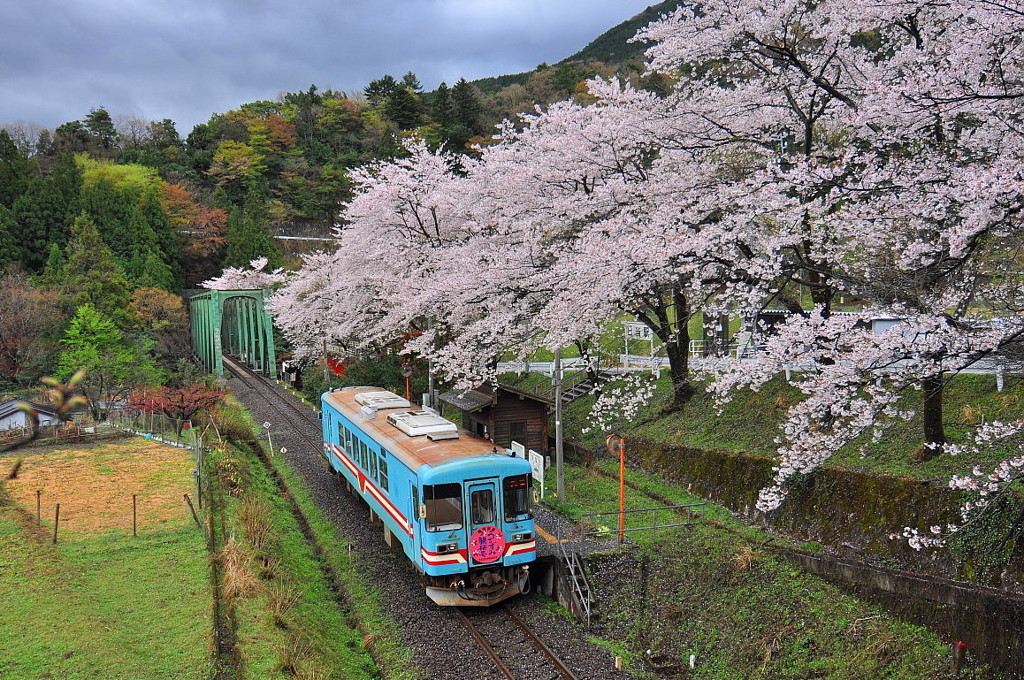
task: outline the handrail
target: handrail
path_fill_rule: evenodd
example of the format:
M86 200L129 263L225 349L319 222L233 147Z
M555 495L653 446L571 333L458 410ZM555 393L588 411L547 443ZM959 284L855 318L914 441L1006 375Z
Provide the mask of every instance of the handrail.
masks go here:
M586 628L590 625L592 606L592 590L589 582L586 577L584 567L576 550L567 551L565 542L561 538L561 525L556 523L557 544L568 569L573 591L573 597L583 610L586 620ZM586 590L580 584L581 579Z

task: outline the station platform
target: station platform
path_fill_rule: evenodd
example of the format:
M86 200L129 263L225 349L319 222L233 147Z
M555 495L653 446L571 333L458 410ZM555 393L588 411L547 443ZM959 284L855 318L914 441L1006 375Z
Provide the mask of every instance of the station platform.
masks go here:
M608 539L598 540L592 536L583 536L584 528L578 523L569 521L541 504L534 504L532 508L537 536L536 543L538 559L553 558L561 559L563 553L572 552L583 554L629 546L633 544L628 538L621 545L614 531L608 532Z

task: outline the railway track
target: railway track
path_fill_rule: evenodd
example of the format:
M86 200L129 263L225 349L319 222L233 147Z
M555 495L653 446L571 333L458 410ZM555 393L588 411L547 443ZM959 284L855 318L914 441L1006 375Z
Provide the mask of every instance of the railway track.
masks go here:
M483 648L494 663L501 677L511 680L535 679L540 680L576 680L576 676L534 631L509 606L500 606L490 609L472 609L468 611L457 607L459 618L475 640Z
M267 403L270 408L281 416L283 422L289 422L292 417L296 418L301 425L292 424L291 431L310 446L313 453L319 455L322 449L321 432L321 424L314 411L308 408L301 408L292 401L287 399L281 399L267 383L264 378L233 358L226 355L223 358L224 364L232 374ZM310 433L315 433L315 437Z
M460 608L454 608L457 616L480 648L493 662L498 677L514 680L532 679L543 680L576 680L576 676L539 636L508 606L499 606L492 609L473 608L467 612ZM264 378L233 358L224 356L224 364L238 380L267 404L268 408L281 416L280 426L306 443L317 457L321 456L321 422L312 410L299 406L291 400L282 398ZM305 517L299 522L306 526Z

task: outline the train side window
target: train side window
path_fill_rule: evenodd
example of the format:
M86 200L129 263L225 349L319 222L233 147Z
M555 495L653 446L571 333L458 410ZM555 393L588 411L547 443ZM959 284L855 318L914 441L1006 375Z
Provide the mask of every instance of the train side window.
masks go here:
M494 494L491 489L484 489L475 491L471 495L471 517L473 525L487 524L491 524L495 522L495 509Z
M369 465L369 469L368 471L371 478L379 483L378 457L373 450L367 449L367 456Z
M530 475L518 475L505 478L503 483L504 507L504 519L509 522L530 519L531 515L530 508L530 490L532 479Z
M382 456L379 461L379 472L380 476L379 479L381 488L384 492L388 492L389 490L388 468L386 459Z
M358 463L361 468L365 471L367 469L366 458L366 447L365 443L361 440L356 440L355 445L358 452Z
M462 502L462 492L461 485L456 483L449 484L425 485L423 491L426 508L427 531L448 531L461 529L463 525Z
M338 444L343 450L347 455L348 453L346 438L346 430L343 424L339 423L338 426Z

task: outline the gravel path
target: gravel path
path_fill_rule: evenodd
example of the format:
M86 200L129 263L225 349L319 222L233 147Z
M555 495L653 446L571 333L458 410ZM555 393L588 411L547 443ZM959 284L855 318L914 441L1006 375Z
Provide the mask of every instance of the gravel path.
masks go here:
M282 417L240 380L231 378L228 385L237 398L247 406L257 422L269 422L275 449L286 448L285 458L303 480L321 511L336 525L381 593L385 608L403 629L403 642L414 650L414 658L424 678L452 680L500 677L487 656L476 644L452 610L437 606L427 598L412 566L402 552L391 552L384 543L382 524L370 524L368 508L361 500L347 492L341 479L327 473L327 464L320 450L312 450L292 427L312 427L307 423L281 422ZM585 631L574 622L549 611L538 597L525 596L512 599L509 604L567 664L580 680L631 677L615 670L609 652L585 641ZM273 386L281 398L298 401L277 384Z

